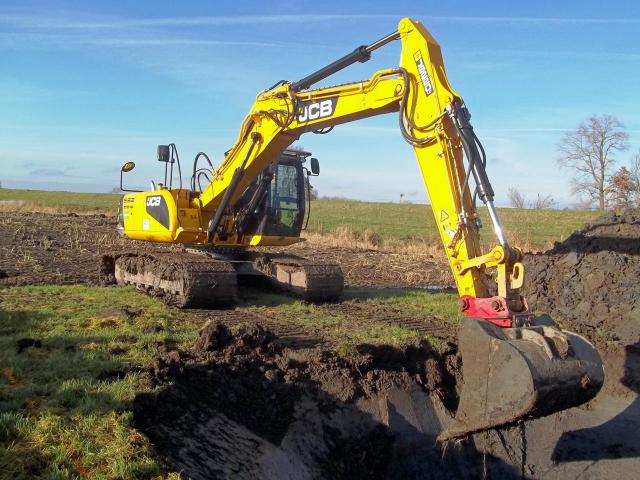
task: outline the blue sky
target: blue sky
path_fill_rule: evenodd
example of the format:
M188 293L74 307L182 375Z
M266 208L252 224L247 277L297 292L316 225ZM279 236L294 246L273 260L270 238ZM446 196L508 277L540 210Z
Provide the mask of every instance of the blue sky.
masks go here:
M279 2L53 1L3 0L0 6L0 181L6 186L105 192L117 185L120 163L132 160L139 166L129 177L146 186L147 180L162 176L154 155L156 144L175 142L186 165L202 149L218 162L235 139L239 125L257 92L281 79L296 80L352 50L394 31L400 18L408 15L422 21L442 46L449 79L471 110L473 123L489 155L489 173L502 205L509 187L517 187L531 199L538 193L553 195L563 205L570 204L569 173L555 166L556 146L561 135L592 114L615 113L631 134L631 150L618 156L622 164L640 149L640 4L636 2L554 2L395 1L391 2L283 1ZM328 136L307 135L299 142L321 160L322 174L315 182L321 195L396 202L401 193L414 203L427 201L412 149L399 136L395 114L338 127ZM371 62L359 64L325 81L329 84L368 78L374 71L398 65L398 41L376 52Z

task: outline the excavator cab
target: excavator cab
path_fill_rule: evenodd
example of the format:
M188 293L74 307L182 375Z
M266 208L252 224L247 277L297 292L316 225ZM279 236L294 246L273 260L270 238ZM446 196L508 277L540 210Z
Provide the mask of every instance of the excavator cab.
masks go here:
M308 213L308 205L310 198L310 186L307 176L314 175L313 170L318 171L316 158L311 162L315 168L310 171L303 165L312 153L295 150L285 150L280 156L277 162L273 163L260 174L253 183L248 186L235 207L238 220L237 224L238 232L244 235L257 235L283 237L295 237L299 236Z

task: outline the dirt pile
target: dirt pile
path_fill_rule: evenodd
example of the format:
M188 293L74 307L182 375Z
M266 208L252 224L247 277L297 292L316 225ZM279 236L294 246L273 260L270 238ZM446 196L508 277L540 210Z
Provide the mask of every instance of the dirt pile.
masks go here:
M640 368L633 374L634 365L640 365L640 354L635 346L640 340L640 209L632 209L619 214L610 213L574 233L566 240L545 253L526 256L527 288L526 295L532 308L547 312L565 328L570 328L586 336L600 348L609 364L609 370L617 380L624 376L629 388L636 391L640 383ZM626 362L626 373L621 370Z
M527 256L527 297L532 307L541 310L545 310L589 336L594 341L610 340L625 345L634 344L640 340L640 238L640 210L631 210L620 215L610 214L602 217L595 222L572 234L566 241L556 244L552 250L541 254Z
M444 392L455 392L453 374L446 365L455 365L455 355L452 351L449 360L437 355L428 345L402 350L387 346L377 347L362 344L353 358L345 359L321 348L290 348L280 346L272 333L257 325L242 325L230 329L221 324L207 323L191 352L164 349L148 369L152 383L160 388L153 392L137 395L134 404L135 425L146 434L171 468L179 470L188 478L257 478L342 479L423 478L427 473L432 478L474 478L482 475L483 455L476 450L472 440L449 448L445 455L435 439L449 417L444 403L455 403L455 398L447 398ZM513 475L514 468L489 456L483 464L496 477Z

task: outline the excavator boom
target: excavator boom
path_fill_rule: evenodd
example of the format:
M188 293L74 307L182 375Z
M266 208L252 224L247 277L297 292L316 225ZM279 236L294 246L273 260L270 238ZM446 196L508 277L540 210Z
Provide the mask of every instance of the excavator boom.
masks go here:
M400 134L413 148L429 197L439 234L460 295L461 308L469 317L459 329L459 347L463 362L464 385L455 419L441 438L445 439L535 416L541 416L582 403L594 397L603 383L602 364L594 348L579 336L539 322L531 313L521 292L525 276L520 251L509 244L494 205L494 193L486 172L486 155L470 123L470 115L461 96L456 93L447 79L440 46L420 22L405 18L400 21L397 31L367 46L360 46L351 53L296 82L282 81L260 93L242 123L237 140L219 167L212 171L209 184L199 194L183 189L161 192L176 204L169 227L161 231L135 234L124 225L125 233L135 238L178 243L244 246L256 244L256 239L239 228L240 216L236 206L253 182L268 169L287 147L306 132L325 133L338 125L381 114L397 113ZM356 62L366 62L374 51L398 39L402 46L399 66L377 72L368 80L321 88L311 88L318 82ZM489 213L497 244L485 253L480 241L480 221L476 204L478 198ZM179 221L178 210L185 219L194 218L194 222ZM493 269L495 282L491 282L489 274Z

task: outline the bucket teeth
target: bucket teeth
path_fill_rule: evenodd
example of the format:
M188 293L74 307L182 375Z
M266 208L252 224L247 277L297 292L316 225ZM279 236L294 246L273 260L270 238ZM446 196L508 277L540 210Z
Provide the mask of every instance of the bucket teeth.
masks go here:
M584 338L574 333L562 331L550 326L537 326L502 329L483 320L466 318L459 332L459 349L462 357L464 382L457 412L452 424L438 437L441 441L466 435L478 431L513 423L521 419L542 417L587 402L596 396L604 381L602 362L595 348Z

